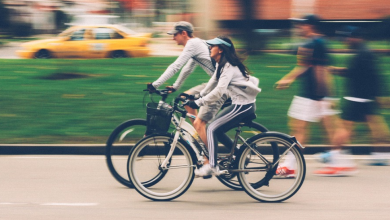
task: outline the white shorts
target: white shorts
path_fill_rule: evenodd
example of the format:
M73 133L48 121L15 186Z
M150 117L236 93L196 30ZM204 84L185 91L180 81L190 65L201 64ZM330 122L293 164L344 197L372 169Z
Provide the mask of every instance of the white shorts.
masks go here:
M295 95L288 111L288 116L299 120L311 122L319 122L324 116L328 116L333 115L341 113L337 110L332 109L333 101L325 99L321 100L314 100L307 98L296 96Z

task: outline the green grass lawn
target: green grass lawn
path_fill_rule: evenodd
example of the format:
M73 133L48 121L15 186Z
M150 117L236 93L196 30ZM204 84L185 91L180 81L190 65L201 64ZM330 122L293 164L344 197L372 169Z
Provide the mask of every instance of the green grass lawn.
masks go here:
M175 57L161 58L152 57L150 58L87 60L0 60L0 104L0 143L104 143L113 129L123 121L134 118L145 118L145 104L151 100L142 90L146 87L146 83L151 82L158 78ZM295 63L295 57L290 55L268 54L250 57L245 61L251 71L260 79L260 86L262 90L257 99L257 121L270 129L288 133L286 113L292 98L296 91L299 84L294 84L289 90L279 91L273 89L274 83L293 68ZM179 92L184 91L198 84L208 81L208 77L199 66L187 80ZM312 137L310 143L324 143L323 131L318 125L314 125L311 133ZM357 136L353 143L368 143L366 127L362 126L357 129ZM390 58L382 57L382 67L389 83L390 67ZM347 56L334 56L335 65L345 63ZM60 80L61 73L76 74L77 78ZM389 123L390 110L382 110ZM342 79L335 79L340 91L342 86ZM176 75L164 85L171 85L177 77ZM173 99L175 95L170 95L169 100ZM159 101L157 95L154 100Z

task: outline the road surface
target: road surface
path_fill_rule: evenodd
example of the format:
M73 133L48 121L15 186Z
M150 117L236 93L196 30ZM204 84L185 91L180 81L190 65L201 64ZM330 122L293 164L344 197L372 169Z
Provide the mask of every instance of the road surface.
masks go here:
M1 155L0 160L0 220L21 219L38 220L81 219L91 219L95 220L106 219L183 219L243 219L247 220L254 219L264 220L269 219L303 220L310 219L341 219L346 220L369 219L384 220L390 218L390 195L389 188L390 178L389 173L390 167L374 167L365 165L365 155L354 156L359 166L359 173L352 177L318 177L312 175L313 170L322 165L313 160L311 155L307 155L307 160L308 173L301 189L295 196L282 203L263 203L255 201L244 192L231 190L225 187L214 178L208 180L196 179L189 190L182 196L172 202L153 202L141 196L134 190L125 187L116 182L107 169L104 156L40 155Z

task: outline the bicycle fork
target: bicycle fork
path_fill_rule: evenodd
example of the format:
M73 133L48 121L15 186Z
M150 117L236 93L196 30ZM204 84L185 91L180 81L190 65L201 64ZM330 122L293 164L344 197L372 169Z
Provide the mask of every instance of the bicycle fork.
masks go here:
M185 123L185 118L180 116L179 123L175 123L176 127L176 130L175 135L171 144L169 145L171 146L169 151L166 157L162 163L161 163L160 167L165 170L169 168L169 167L166 166L169 164L170 159L172 156L181 133L183 133L182 125ZM199 158L199 156L197 153L197 158ZM176 168L180 168L180 165L179 167ZM171 166L170 168L172 168Z

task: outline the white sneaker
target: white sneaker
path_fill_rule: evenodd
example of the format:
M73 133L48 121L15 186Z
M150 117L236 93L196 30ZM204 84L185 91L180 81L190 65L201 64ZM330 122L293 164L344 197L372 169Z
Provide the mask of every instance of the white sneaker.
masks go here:
M211 178L212 175L216 175L217 176L219 175L219 171L218 167L213 168L209 165L211 164L207 164L205 165L204 165L200 168L195 170L194 173L195 173L195 177L203 177L204 179Z

